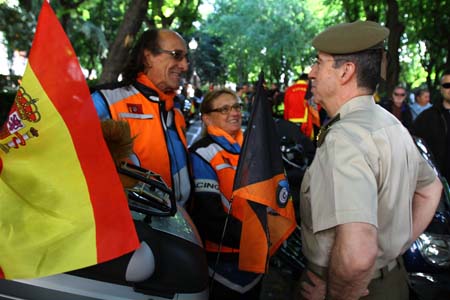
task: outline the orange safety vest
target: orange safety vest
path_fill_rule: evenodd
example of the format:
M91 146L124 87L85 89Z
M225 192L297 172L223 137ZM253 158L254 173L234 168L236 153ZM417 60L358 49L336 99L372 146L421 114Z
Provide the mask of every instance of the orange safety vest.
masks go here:
M207 162L216 173L218 185L221 195L223 209L227 213L231 203L230 201L232 197L234 179L239 158L239 153L232 153L223 148L224 145L212 142L214 146L208 145L194 151ZM225 138L228 143L232 144L237 142L242 147L243 135L240 131L235 141L220 128L212 126L207 126L208 133L213 136L219 136ZM243 210L240 199L234 198L232 206L231 215L235 218L241 221L243 220ZM204 240L206 252L219 252L219 244L208 240ZM228 247L222 245L220 251L226 253L238 253L239 249ZM198 185L197 179L195 185Z
M164 180L170 187L174 188L174 177L171 171L171 166L172 162L169 156L172 155L177 159L177 155L184 155L187 162L187 146L186 139L184 134L186 125L182 112L178 109L174 108L174 93L169 95L163 93L157 89L144 73L140 73L137 78L137 82L153 93L153 95L145 95L132 85L109 90L107 89L99 91L109 105L109 109L112 119L117 120L121 119L125 120L129 123L131 131L131 135L135 137L133 151L142 167L153 171L161 175ZM167 130L167 124L171 124L169 123L174 122L178 136L184 146L184 153L177 153L169 154L171 145L168 145L166 134ZM177 185L182 187L190 184L189 176L185 176ZM161 120L164 116L162 108L163 104L168 112L166 121Z

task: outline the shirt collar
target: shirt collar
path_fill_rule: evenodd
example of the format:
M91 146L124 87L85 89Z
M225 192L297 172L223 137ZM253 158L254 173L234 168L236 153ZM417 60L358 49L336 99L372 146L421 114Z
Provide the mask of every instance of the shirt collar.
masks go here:
M353 98L348 101L343 105L341 107L336 114L340 114L340 118L342 119L346 115L351 112L364 108L368 106L375 105L375 101L372 95L366 95L362 96L358 96Z

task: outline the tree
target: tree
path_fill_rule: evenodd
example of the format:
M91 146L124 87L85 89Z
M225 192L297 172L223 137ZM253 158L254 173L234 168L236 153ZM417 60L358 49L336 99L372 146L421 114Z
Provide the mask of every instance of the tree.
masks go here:
M399 75L401 70L399 58L399 51L401 44L401 38L404 32L405 28L404 24L399 20L399 9L398 4L396 0L387 0L388 7L387 14L387 20L386 24L390 31L388 39L388 49L387 51L389 59L389 64L387 65L386 90L387 95L391 95L395 88L398 84L399 80Z
M108 3L98 0L83 1L81 0L72 2L67 1L52 1L52 6L59 17L66 33L67 33L77 54L81 64L87 71L87 77L90 78L100 72L102 63L106 57L108 46L108 38L112 37L112 32L111 28L116 28L120 23L117 18L123 19L124 9L123 4L126 0L112 0Z
M126 58L144 19L146 15L148 7L148 0L132 0L130 4L129 8L126 12L116 37L109 50L108 56L103 65L103 71L100 79L100 83L105 82L111 82L116 81L121 70L126 62Z
M91 74L102 74L101 82L115 81L126 59L135 36L145 28L172 28L187 37L195 36L199 43L198 49L193 54L197 72L202 78L215 82L233 81L239 83L254 80L261 69L265 71L268 80L274 82L282 81L286 84L306 69L313 54L310 39L325 27L345 21L364 19L373 20L386 25L391 31L387 44L390 60L385 90L389 93L396 84L406 81L412 88L425 83L435 98L438 94L437 89L438 81L444 70L450 68L450 13L450 1L434 0L388 0L384 1L370 0L323 0L323 5L319 1L271 0L215 0L215 10L197 31L192 24L201 19L198 10L201 0L131 0L73 0L52 0L51 4L61 21L78 55L82 66ZM3 34L10 60L15 50L26 50L30 48L41 1L19 0L17 6L11 6L0 0L0 30Z
M198 43L197 49L191 51L190 55L191 63L187 78L191 78L194 68L203 83L217 83L224 84L226 81L226 67L223 58L219 49L223 44L222 40L220 38L211 36L206 33L200 31L188 38L194 38Z
M439 82L441 76L445 70L450 70L450 55L449 51L450 47L450 16L448 12L450 11L450 1L431 0L429 1L402 1L409 13L409 19L406 27L406 31L408 38L408 44L422 48L416 49L420 56L422 65L427 74L426 78L426 82L433 99L440 97L438 90Z
M37 20L36 14L19 6L17 7L12 7L5 3L0 3L0 31L3 32L9 60L12 60L14 51L19 50L28 51L31 46L32 41ZM11 69L10 71L11 75L13 73Z
M194 1L180 0L160 0L156 1L142 0L112 0L108 1L98 0L54 0L51 4L59 18L63 27L72 43L83 67L88 69L88 73L100 73L104 67L100 82L115 81L126 59L134 39L144 24L148 27L157 27L172 28L187 34L193 30L193 22L199 18L198 10L201 0ZM26 50L30 48L36 22L36 18L40 9L37 1L21 0L18 6L12 7L1 1L0 6L0 29L4 34L10 58L15 49Z
M201 28L213 36L220 37L224 44L219 49L224 54L224 59L228 67L227 76L228 80L240 83L256 79L257 75L261 69L265 69L267 78L272 81L279 82L283 76L286 84L293 73L297 75L306 68L309 63L312 52L310 41L315 30L316 20L306 8L304 3L292 0L279 1L269 0L252 0L238 1L220 0L215 2L215 10Z
M109 50L108 56L103 65L104 68L100 79L100 83L116 81L127 60L127 56L141 27L144 22L151 28L161 27L164 28L172 28L178 31L187 31L192 30L192 23L198 16L198 8L201 0L193 1L182 0L176 1L166 1L162 0L152 1L149 7L149 0L132 0L120 26L116 37ZM150 7L151 8L150 15L147 14Z
M426 77L426 84L434 97L438 95L436 87L439 83L439 78L445 70L450 68L450 56L449 52L450 46L450 17L448 13L442 13L450 11L450 1L433 0L429 1L411 0L387 0L383 2L372 0L368 1L348 0L327 0L325 4L342 5L345 20L350 22L359 19L366 19L384 23L390 30L390 35L388 39L388 50L390 61L388 68L385 93L390 94L394 87L401 81L406 81L414 85L420 83L422 79L420 67L419 68L410 63L418 57Z

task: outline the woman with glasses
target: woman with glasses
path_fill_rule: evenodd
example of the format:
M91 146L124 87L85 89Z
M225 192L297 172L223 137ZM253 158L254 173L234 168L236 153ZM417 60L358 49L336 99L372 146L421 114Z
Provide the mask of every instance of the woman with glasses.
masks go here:
M190 147L195 187L191 215L203 239L206 251L211 280L210 299L259 299L262 275L238 270L238 263L242 224L242 199L236 198L232 199L232 188L243 140L243 134L241 128L242 119L241 112L242 106L237 95L229 89L218 89L206 94L200 108L201 116L205 130L202 138Z
M150 169L161 175L165 182L174 190L177 201L180 205L185 205L190 196L191 189L189 169L187 165L188 159L187 145L184 133L186 125L182 112L174 107L174 99L183 74L188 70L187 48L184 39L176 32L166 29L151 29L143 33L137 41L129 56L129 60L122 73L123 81L96 90L92 95L93 100L99 116L102 120L107 119L122 120L127 121L130 125L132 136L136 136L133 148L133 163L146 169Z
M409 106L406 102L407 96L408 96L407 92L405 88L401 86L396 86L393 91L391 98L384 102L383 101L380 103L383 107L394 115L403 125L405 127L409 130L412 125L412 114L410 110Z

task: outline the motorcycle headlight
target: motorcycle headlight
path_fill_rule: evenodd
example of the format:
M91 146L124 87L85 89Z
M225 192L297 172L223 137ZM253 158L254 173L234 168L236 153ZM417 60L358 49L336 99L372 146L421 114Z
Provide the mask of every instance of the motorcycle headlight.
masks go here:
M425 261L430 264L434 266L445 268L450 266L450 236L448 235L437 234L427 233L422 233L419 237L417 241L418 248Z

